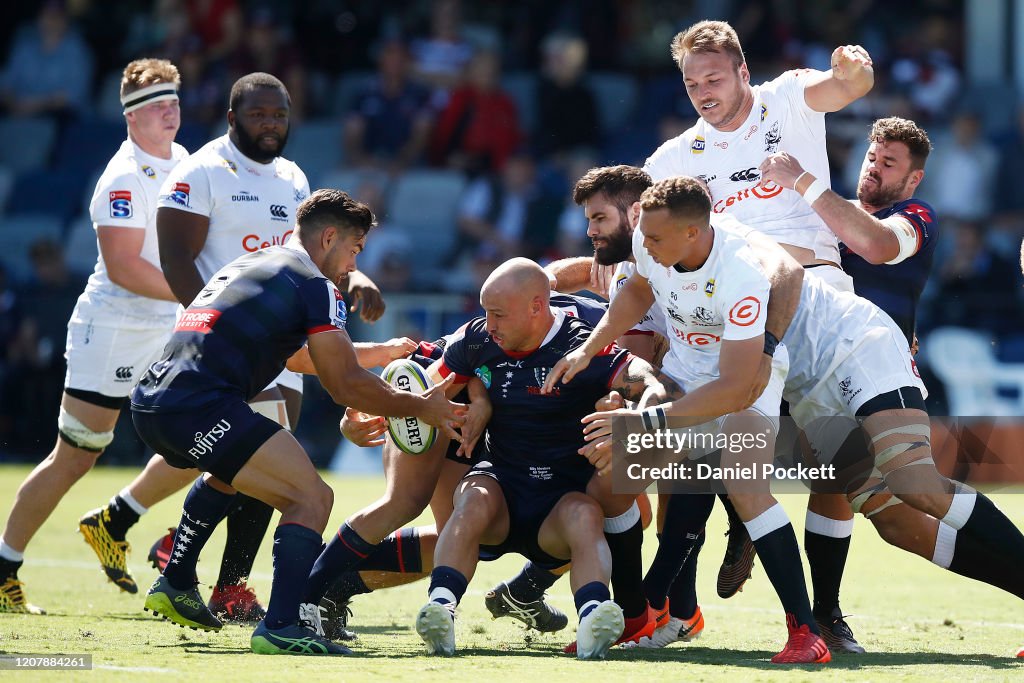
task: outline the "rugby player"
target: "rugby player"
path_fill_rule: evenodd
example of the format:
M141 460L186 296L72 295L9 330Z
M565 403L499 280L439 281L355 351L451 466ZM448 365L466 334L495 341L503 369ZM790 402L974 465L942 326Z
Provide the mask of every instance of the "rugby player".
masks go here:
M174 141L180 124L178 68L166 59L140 59L127 64L121 77L120 96L128 136L108 163L96 186L89 208L99 245L98 263L77 303L68 326L65 388L58 421L59 437L54 448L19 487L0 542L0 612L43 613L41 609L28 603L17 575L28 543L71 487L88 472L113 439L116 421L129 391L148 364L158 356L174 325L176 300L159 266L155 220L159 187L188 152ZM136 593L138 588L126 564L128 546L123 537L110 538L98 518L85 518L80 525L81 532L100 557L106 576L125 592Z
M160 360L151 365L132 394L133 419L141 437L174 467L203 470L186 498L171 559L147 595L146 608L179 624L207 630L219 630L221 623L204 604L196 587L195 566L202 548L231 505L237 490L282 511L274 542L274 578L269 609L251 637L252 651L262 654L344 654L348 652L300 624L299 603L308 574L322 547L321 535L333 504L333 492L319 477L301 446L285 428L246 404L283 370L294 353L293 368L314 370L334 401L384 415L416 416L454 436L451 424L461 422L461 409L443 396L447 381L419 396L396 391L375 375L360 368L345 329L346 305L337 286L354 267L374 220L369 208L337 190L319 190L298 206L294 231L284 246L272 246L241 257L217 271L180 318Z
M916 372L904 334L893 320L867 300L829 287L816 277L807 277L801 289L800 304L783 341L789 352L790 363L784 394L798 427L806 431L813 444L821 426L832 430L836 417L843 417L862 430L872 449L869 461L851 463L856 467L844 493L851 502L867 500L882 487L908 506L939 519L977 547L987 548L999 574L1009 574L1024 558L1024 535L984 496L965 485L945 479L935 468L929 444L930 427L923 399L923 386ZM692 178L675 178L655 184L642 198L643 209L636 251L649 249L660 264L669 265L681 253L685 259L681 266L704 268L716 260L714 248L735 238L746 244L746 231L709 226L710 204L697 196ZM647 308L635 302L631 308L616 304L585 346L569 354L550 373L545 388L583 368L599 343L640 318ZM716 396L699 388L675 402L643 411L664 427L662 416L686 417L688 422L703 419ZM593 414L584 419L603 435L610 434L610 419L637 411L613 411ZM728 259L723 271L730 280L738 276L739 259ZM631 279L641 293L643 272ZM864 358L871 358L870 371Z
M162 269L178 301L186 308L216 271L237 257L268 246L284 244L291 233L297 205L310 194L307 179L296 163L282 157L289 134L290 97L284 85L273 75L256 72L239 78L231 88L226 133L202 147L165 182L160 194L157 227ZM212 609L232 620L258 621L265 611L246 582L273 511L268 505L239 495L227 523L228 537L220 571L211 600ZM187 485L195 475L172 468L159 455L152 458L140 475L105 506L84 515L82 525L94 525L116 542L123 542L127 532L151 506ZM295 428L301 402L302 377L287 370L253 400L253 408L288 428ZM375 303L367 309L376 317L383 311L377 290L365 280L353 291L352 275L348 275L349 295ZM150 559L159 567L174 548L170 546L161 559L157 553L168 538L154 546ZM104 564L124 565L123 556L100 556ZM404 346L392 349L398 356L405 352Z
M526 259L512 259L494 271L481 288L481 304L487 315L469 322L464 336L445 348L441 376L456 375L453 392L476 375L485 385L494 410L487 427L484 457L465 475L456 492L454 513L438 537L428 601L417 616L416 627L431 654L452 655L455 649L455 609L474 573L481 549L495 556L514 551L547 568L560 567L572 560L571 578L579 620L576 652L578 659L601 659L622 633L625 625L621 608L610 600L611 555L604 537L604 514L599 503L585 494L595 469L581 456L582 436L573 426L611 388L625 399L642 404L668 394L649 364L610 344L579 384L543 397L540 393L547 371L565 350L583 343L592 327L549 306L549 278L539 266Z
M825 145L825 114L842 109L871 90L874 80L871 56L859 45L838 46L831 55L831 70L824 72L807 69L786 72L774 79L752 87L742 47L734 29L724 21L701 21L676 35L671 46L672 56L680 71L690 100L700 117L692 128L660 146L643 166L655 181L683 174L704 179L711 192L714 214L727 213L778 242L802 265L841 291L854 291L850 276L843 272L837 238L797 192L762 181L759 165L771 154L787 151L798 158L820 181L826 188L830 177ZM843 566L849 548L853 513L843 496L812 492L805 527L805 547L810 565L816 568ZM719 576L718 593L725 598L735 594L749 576L754 554L744 534L732 532ZM863 652L841 614L815 614L831 648L854 652ZM737 519L730 516L730 527L738 529Z

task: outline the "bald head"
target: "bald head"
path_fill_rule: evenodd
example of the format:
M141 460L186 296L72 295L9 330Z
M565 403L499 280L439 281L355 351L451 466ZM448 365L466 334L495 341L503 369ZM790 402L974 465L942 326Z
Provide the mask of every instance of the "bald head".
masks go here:
M530 300L535 296L543 296L546 303L550 295L550 282L549 278L542 268L535 262L526 258L517 257L509 260L500 265L488 276L481 288L481 299L493 293L502 296L523 296Z
M492 272L481 288L480 300L487 317L488 331L494 341L506 351L529 351L538 347L552 324L553 320L550 308L550 282L548 276L538 264L526 258L514 258L502 264Z

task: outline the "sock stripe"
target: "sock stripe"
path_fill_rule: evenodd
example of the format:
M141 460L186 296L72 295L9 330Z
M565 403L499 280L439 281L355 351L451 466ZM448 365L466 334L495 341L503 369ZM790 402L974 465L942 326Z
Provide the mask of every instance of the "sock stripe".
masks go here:
M402 542L401 538L402 528L395 531L397 555L398 564L400 573L405 573L406 571L403 555Z
M338 539L350 550L355 554L362 559L367 559L368 555L357 550L345 540L341 533L340 528L337 534Z

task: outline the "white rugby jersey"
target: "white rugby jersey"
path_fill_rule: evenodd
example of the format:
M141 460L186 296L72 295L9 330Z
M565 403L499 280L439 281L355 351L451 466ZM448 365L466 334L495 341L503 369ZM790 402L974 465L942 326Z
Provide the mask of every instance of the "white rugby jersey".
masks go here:
M162 184L179 163L188 157L187 149L173 142L171 159L163 159L147 154L130 139L126 139L108 163L95 188L90 204L90 216L95 230L100 226L135 228L146 231L140 256L159 269L160 263L155 223L158 196ZM177 302L157 300L135 294L111 281L101 252L81 299L137 317L174 317Z
M764 333L770 283L756 255L742 235L724 226L715 226L713 247L705 263L698 270L679 272L675 268L660 266L643 247L643 235L638 228L633 235L633 248L637 272L648 280L654 293L657 306L664 312L670 349L663 362L663 369L688 390L717 378L719 374L719 357L722 340L745 340Z
M781 243L813 250L817 258L840 263L838 240L824 222L798 193L771 183L762 188L759 166L771 153L788 152L798 160L804 168L827 185L831 182L825 143L825 114L809 108L804 99L805 80L810 70L788 71L776 79L753 87L753 106L745 122L735 131L722 133L701 119L683 134L662 144L646 161L644 168L655 181L681 175L700 177L708 184L712 195L712 209L714 213L728 212L744 223Z
M668 335L663 313L656 303L635 326L630 329L626 334L634 334L655 333L664 337ZM622 261L615 266L612 283L609 289L609 306L614 300L618 291L636 271L636 265L629 261Z
M225 134L208 143L177 167L160 192L159 205L209 217L209 227L206 242L196 259L196 267L206 282L222 267L239 256L270 246L284 245L292 233L297 207L311 192L305 175L294 162L280 157L267 164L257 163L242 154Z

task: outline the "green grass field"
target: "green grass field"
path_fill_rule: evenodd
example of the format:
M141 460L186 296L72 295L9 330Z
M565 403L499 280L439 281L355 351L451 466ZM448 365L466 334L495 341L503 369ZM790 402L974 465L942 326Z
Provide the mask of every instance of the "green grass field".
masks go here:
M29 600L49 610L47 617L0 614L0 652L49 654L92 653L94 669L89 672L22 672L3 676L3 680L74 680L133 681L174 677L208 681L297 681L322 680L468 681L485 677L490 681L560 680L616 681L815 680L1022 680L1024 662L1012 656L1024 642L1024 604L1007 594L956 576L882 543L864 520L858 518L841 601L854 631L870 655L837 657L827 667L776 667L767 662L786 640L781 609L759 565L744 592L727 602L716 597L714 583L723 548L724 514L717 509L710 522L698 587L707 626L700 641L655 652L613 650L606 662L579 662L559 650L574 637L571 627L555 635L529 635L512 620L491 621L481 599L492 584L516 572L522 561L517 556L481 566L459 611L457 658L427 659L411 623L425 599L425 581L355 599L353 626L360 634L352 658L260 657L249 652L250 629L231 626L210 634L181 629L141 611L142 595L156 574L144 560L150 543L179 518L180 497L157 505L130 533L136 548L130 564L142 591L136 596L124 594L106 581L92 552L77 533L77 516L107 500L136 474L133 470L97 469L72 490L30 546L21 574ZM329 479L337 499L328 534L353 511L377 497L384 483L379 478ZM0 467L0 501L4 516L27 467ZM198 567L203 582L215 581L224 534L218 530ZM264 544L251 582L264 600L269 596L271 561L269 542ZM1001 493L992 497L1019 524L1024 524L1024 496ZM804 496L789 495L783 501L802 538ZM567 580L559 582L550 598L567 613L574 611ZM645 554L654 554L653 532L645 544Z

